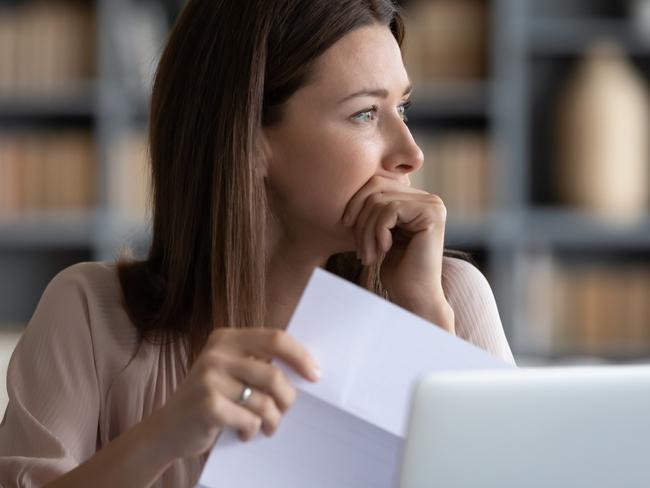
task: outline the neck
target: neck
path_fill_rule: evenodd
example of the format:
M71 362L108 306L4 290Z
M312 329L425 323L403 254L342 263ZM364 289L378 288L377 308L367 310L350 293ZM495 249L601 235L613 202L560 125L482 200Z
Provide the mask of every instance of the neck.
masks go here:
M290 245L285 242L275 247L275 251L271 254L267 270L267 290L266 294L267 306L267 327L285 329L297 305L303 291L314 269L319 266L324 267L329 257L324 253L308 252L309 246Z

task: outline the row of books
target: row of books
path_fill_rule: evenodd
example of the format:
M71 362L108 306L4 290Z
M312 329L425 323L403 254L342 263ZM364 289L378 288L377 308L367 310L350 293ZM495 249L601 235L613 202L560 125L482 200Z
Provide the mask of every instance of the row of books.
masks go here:
M443 199L447 208L457 214L476 214L485 211L489 204L490 152L488 136L484 133L475 131L452 131L437 135L415 134L415 140L424 153L424 163L421 169L411 175L411 181L413 186L438 195Z
M547 329L541 333L547 334L549 348L555 352L608 357L617 359L647 354L650 349L650 264L618 264L587 264L561 266L555 265L549 273L538 269L532 277L529 293L533 325Z
M96 147L91 132L78 130L34 133L0 133L0 212L7 214L28 210L75 209L91 208L96 204L98 179L97 168ZM116 214L142 220L147 213L150 182L146 134L141 131L127 131L114 142L110 151L105 185L109 210Z
M406 36L403 48L405 64L412 79L417 82L468 80L485 79L488 71L489 6L487 0L421 0L409 2L405 11Z
M108 199L112 211L136 221L141 221L146 217L149 206L150 188L150 177L149 156L146 132L141 130L129 130L120 135L110 154L108 181Z
M87 208L93 205L96 199L96 167L95 146L91 133L76 130L41 133L0 133L0 211L6 214L35 209L72 209Z
M0 3L0 97L7 97L17 93L31 95L35 93L45 95L54 95L70 91L72 86L87 82L92 79L94 70L95 30L92 2L73 0L34 0L20 3Z

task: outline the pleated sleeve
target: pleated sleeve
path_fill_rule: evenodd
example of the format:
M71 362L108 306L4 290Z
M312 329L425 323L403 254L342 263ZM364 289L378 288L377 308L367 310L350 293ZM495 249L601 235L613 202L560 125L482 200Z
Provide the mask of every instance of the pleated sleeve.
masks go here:
M461 338L479 347L511 364L516 364L504 331L493 292L485 276L474 266L469 262L454 258L444 257L442 281L447 300L454 311L455 317L456 335Z
M28 488L41 486L72 469L94 454L97 447L100 394L96 370L93 340L89 319L88 306L82 282L73 270L69 269L59 274L47 287L28 325L11 358L7 374L8 406L0 427L0 486L7 488Z

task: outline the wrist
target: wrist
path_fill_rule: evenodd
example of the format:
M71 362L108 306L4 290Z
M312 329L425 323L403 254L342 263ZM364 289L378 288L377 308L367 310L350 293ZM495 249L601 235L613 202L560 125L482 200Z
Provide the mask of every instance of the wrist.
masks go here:
M153 412L134 428L131 461L142 466L146 466L148 471L153 472L162 473L174 461L179 457L176 447L169 436L167 423L161 408Z
M445 301L441 303L429 310L426 310L418 314L427 320L439 326L439 327L453 335L455 335L455 314L449 303Z
M425 300L417 300L412 298L405 300L395 299L393 302L430 322L431 322L448 332L455 335L455 315L452 308L444 297Z

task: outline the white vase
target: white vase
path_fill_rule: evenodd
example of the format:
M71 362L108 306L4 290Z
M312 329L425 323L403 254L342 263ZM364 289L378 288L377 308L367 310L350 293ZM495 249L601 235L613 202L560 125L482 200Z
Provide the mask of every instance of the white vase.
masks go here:
M556 138L557 146L555 175L560 196L562 201L580 208L594 211L615 221L625 222L645 215L649 197L650 129L650 98L645 81L626 57L623 51L610 42L601 42L593 46L581 62L561 95L557 113Z

